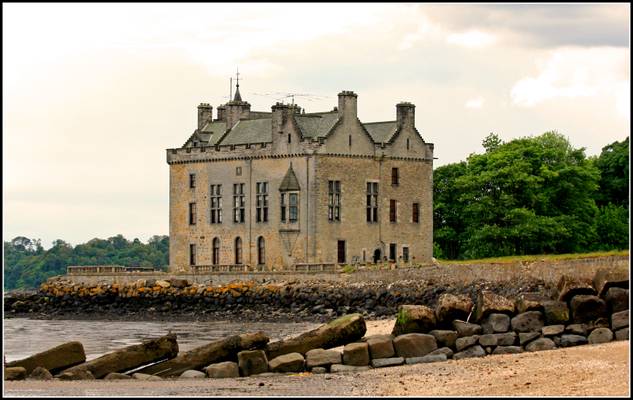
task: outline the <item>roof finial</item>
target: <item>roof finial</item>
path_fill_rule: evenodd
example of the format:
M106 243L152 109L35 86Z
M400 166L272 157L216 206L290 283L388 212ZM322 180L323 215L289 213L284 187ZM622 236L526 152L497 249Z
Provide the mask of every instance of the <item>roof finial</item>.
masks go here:
M242 100L241 96L239 92L239 67L237 68L236 77L236 91L235 96L233 100L241 102Z

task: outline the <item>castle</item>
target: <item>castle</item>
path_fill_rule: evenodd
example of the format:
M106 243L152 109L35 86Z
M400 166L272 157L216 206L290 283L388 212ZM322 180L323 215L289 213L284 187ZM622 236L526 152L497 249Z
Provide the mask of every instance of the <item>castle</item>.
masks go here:
M197 128L180 148L166 150L170 173L169 222L171 272L187 272L224 270L228 267L241 266L241 270L282 270L302 265L371 263L389 261L402 265L430 263L432 258L433 217L432 200L433 144L426 143L415 126L415 106L407 102L396 104L396 119L392 121L362 123L357 116L357 94L346 90L338 94L338 106L329 111L307 113L297 105L276 103L270 112L251 111L250 103L242 100L238 85L234 98L217 109L217 118L213 118L212 106L204 102L198 106Z

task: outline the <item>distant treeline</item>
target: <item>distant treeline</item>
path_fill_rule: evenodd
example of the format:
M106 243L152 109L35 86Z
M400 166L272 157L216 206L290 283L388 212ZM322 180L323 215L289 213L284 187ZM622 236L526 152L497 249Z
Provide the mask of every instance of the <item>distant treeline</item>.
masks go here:
M9 242L4 241L4 288L7 290L19 288L33 288L38 286L48 278L55 275L61 275L66 273L66 267L70 265L107 265L142 266L166 269L168 263L169 237L156 235L151 237L146 245L138 239L130 241L119 235L104 240L96 238L74 247L62 240L56 240L50 249L44 250L39 239L31 239L24 237L17 237Z
M585 157L584 148L575 149L565 137L555 132L548 132L539 136L520 138L504 143L493 133L483 140L484 154L470 154L466 161L442 166L434 170L434 257L445 259L466 259L533 254L579 253L600 250L627 249L629 245L629 138L605 146L598 157Z

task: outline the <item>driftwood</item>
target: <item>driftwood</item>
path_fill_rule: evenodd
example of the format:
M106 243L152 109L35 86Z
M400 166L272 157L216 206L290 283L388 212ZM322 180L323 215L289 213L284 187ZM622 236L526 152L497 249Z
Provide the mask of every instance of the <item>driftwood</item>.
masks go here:
M295 337L267 344L266 350L268 358L272 359L284 354L296 352L303 355L310 350L318 348L327 349L350 343L361 339L366 331L366 324L361 314L356 313L344 316L323 325L314 330L307 332Z
M66 343L36 354L27 358L6 363L6 367L24 367L28 376L36 367L42 367L54 374L60 371L85 362L86 358L83 346L80 342L74 341Z
M144 341L139 345L134 345L123 348L107 354L95 359L64 370L61 374L71 375L79 370L88 371L97 379L102 378L112 372L125 372L150 363L174 357L178 354L178 345L176 339L176 335L170 334L159 338Z
M183 353L172 359L149 366L137 371L144 374L156 375L162 377L178 376L183 372L190 369L201 370L211 364L224 361L237 359L237 353L244 350L259 349L263 348L270 339L262 332L256 333L237 335L215 341L208 344Z

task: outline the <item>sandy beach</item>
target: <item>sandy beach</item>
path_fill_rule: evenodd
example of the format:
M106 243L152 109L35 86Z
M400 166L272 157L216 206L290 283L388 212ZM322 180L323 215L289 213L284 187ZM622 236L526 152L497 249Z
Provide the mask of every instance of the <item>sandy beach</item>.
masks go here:
M541 352L491 356L438 363L391 367L347 374L316 374L306 373L272 376L257 376L227 379L181 380L170 379L150 382L133 380L123 381L14 381L4 382L4 396L106 396L110 397L131 396L294 396L522 396L630 396L629 340L596 345L587 345ZM367 335L389 333L395 320L367 321Z

